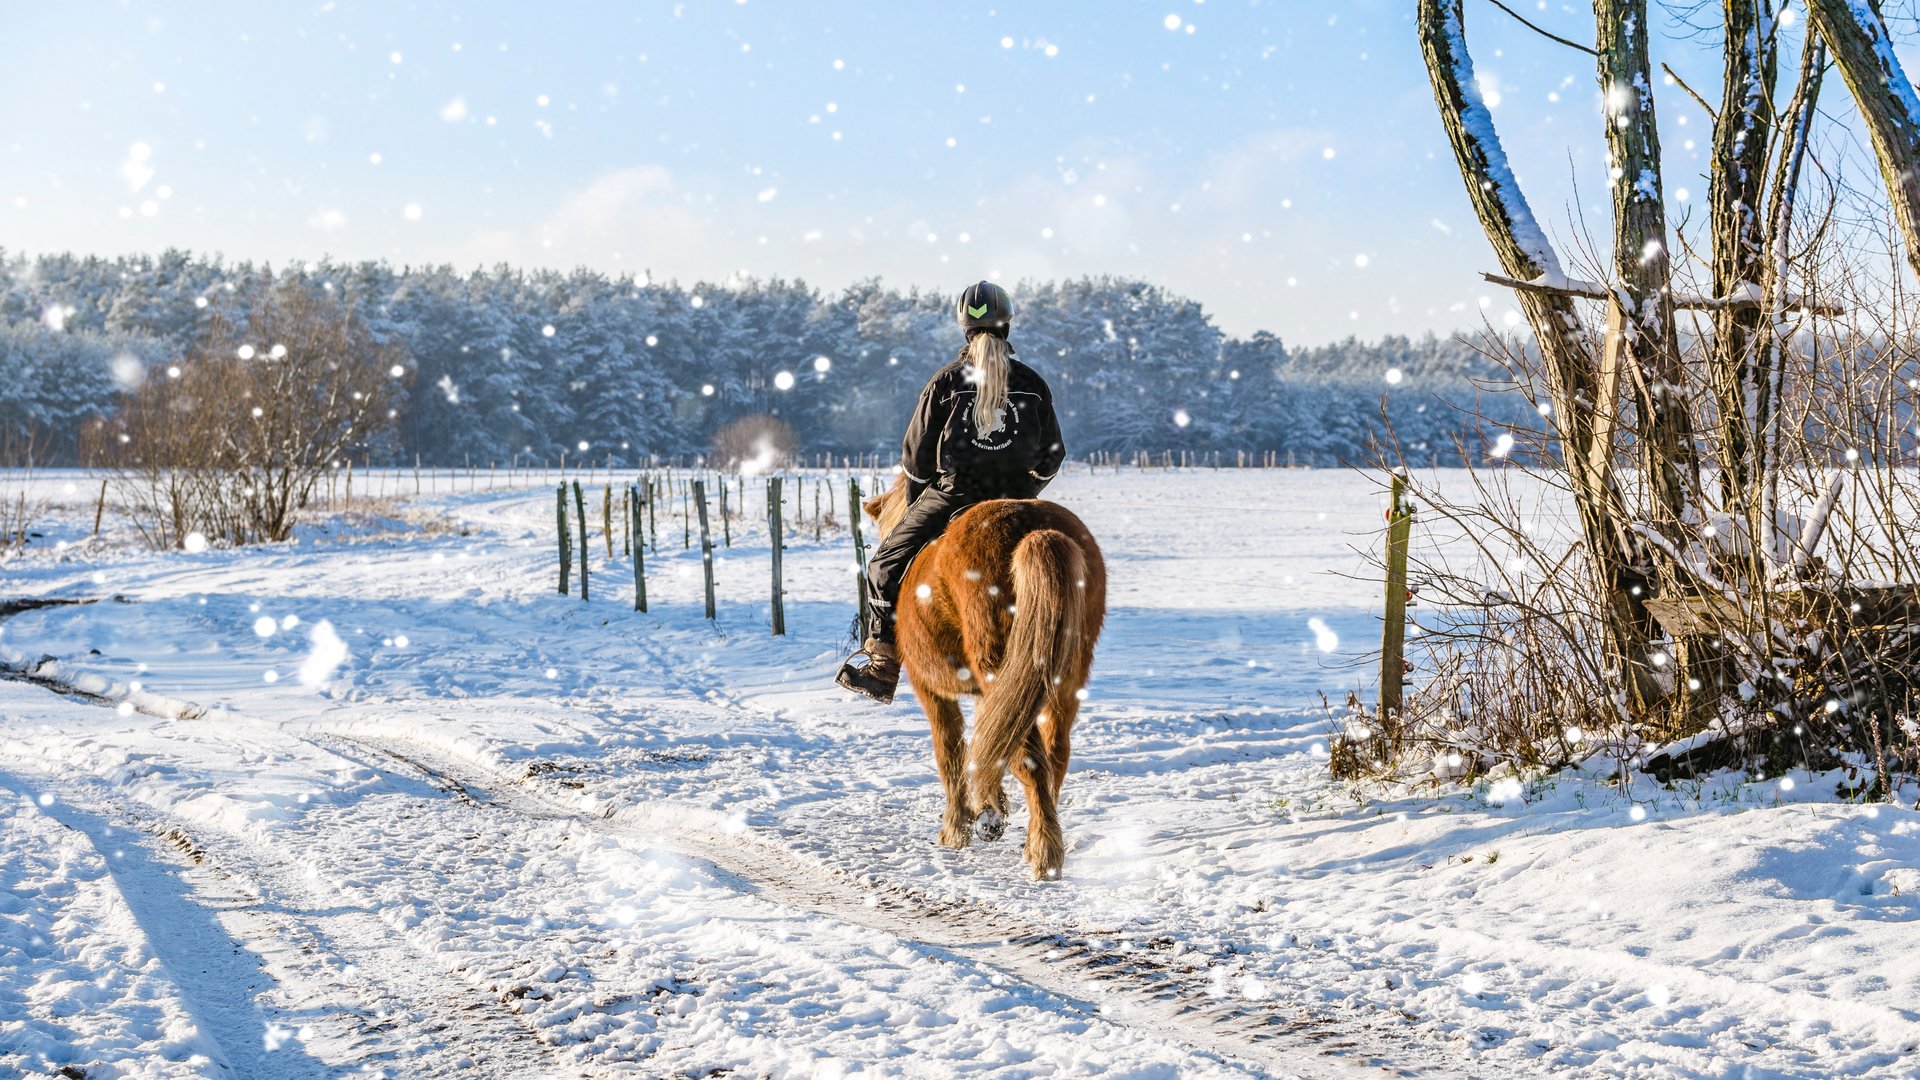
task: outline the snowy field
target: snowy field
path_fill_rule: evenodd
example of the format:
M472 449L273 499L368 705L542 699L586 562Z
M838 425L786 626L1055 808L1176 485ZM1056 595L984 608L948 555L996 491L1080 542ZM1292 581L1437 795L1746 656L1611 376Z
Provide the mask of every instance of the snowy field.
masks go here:
M862 704L830 685L852 620L851 551L844 529L788 540L787 637L770 637L765 527L739 521L718 560L719 620L702 618L699 560L665 512L649 565L650 614L632 612L631 565L594 542L593 602L555 594L552 490L361 477L383 506L313 521L297 544L189 554L144 552L110 505L101 540L90 540L97 480L42 474L41 538L0 565L0 597L99 601L19 611L0 630L0 865L0 1074L106 1077L1366 1075L1903 1076L1920 1072L1920 823L1909 810L1844 804L1809 782L1615 790L1598 777L1562 776L1497 805L1475 787L1393 799L1329 781L1321 704L1371 680L1359 659L1377 638L1377 592L1356 549L1376 545L1382 497L1362 476L1332 471L1081 473L1048 493L1084 516L1109 556L1112 605L1064 794L1065 880L1033 884L1020 865L1021 812L1002 841L955 853L934 844L941 799L918 706Z

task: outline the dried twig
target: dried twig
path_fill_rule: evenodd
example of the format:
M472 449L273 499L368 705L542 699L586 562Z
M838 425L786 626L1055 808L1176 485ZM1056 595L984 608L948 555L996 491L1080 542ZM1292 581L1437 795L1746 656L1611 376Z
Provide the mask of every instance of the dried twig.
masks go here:
M1597 52L1593 47L1584 45L1546 30L1526 18L1499 0L1488 0L1495 6L1524 26L1549 40L1592 56L1596 56Z

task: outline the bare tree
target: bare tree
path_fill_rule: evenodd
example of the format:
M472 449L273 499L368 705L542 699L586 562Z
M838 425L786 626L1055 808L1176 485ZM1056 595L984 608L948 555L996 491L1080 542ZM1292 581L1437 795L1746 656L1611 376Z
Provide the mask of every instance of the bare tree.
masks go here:
M1606 133L1613 209L1612 271L1617 298L1611 303L1607 347L1634 380L1642 477L1652 493L1653 525L1675 539L1699 488L1698 463L1690 448L1692 430L1677 346L1659 143L1647 40L1646 0L1593 0L1598 33L1597 72L1606 103Z
M129 397L119 414L95 434L101 443L91 455L109 465L118 501L149 545L159 548L179 547L195 531L210 540L241 544L250 538L245 517L231 499L223 498L227 477L220 461L216 418L227 393L217 368L178 362L152 373Z
M223 374L233 403L222 426L218 456L242 483L254 529L261 538L275 542L290 537L295 511L306 504L323 476L346 462L348 451L363 444L387 421L386 390L395 356L390 349L376 346L350 309L320 292L296 283L278 286L254 308L244 332L232 332L220 324L204 342L198 361Z
M122 481L123 499L151 543L176 547L192 532L232 543L289 539L297 512L307 504L321 480L388 424L387 393L396 359L389 347L376 345L348 305L300 282L272 284L252 305L244 327L216 315L183 359L145 381L116 420L107 447Z
M1810 0L1791 97L1779 104L1780 8L1767 0L1720 0L1724 76L1717 107L1685 88L1714 121L1705 254L1665 217L1646 0L1594 0L1594 45L1551 33L1496 5L1557 43L1592 55L1602 100L1612 211L1609 249L1589 260L1594 281L1568 276L1517 187L1472 74L1459 0L1420 0L1415 17L1440 116L1500 271L1485 276L1516 291L1538 349L1536 354L1490 336L1485 346L1524 390L1544 380L1554 428L1525 460L1556 463L1531 474L1547 491L1563 490L1576 513L1578 536L1549 540L1534 531L1503 484L1476 474L1477 502L1425 492L1431 512L1476 559L1467 571L1434 558L1419 570L1452 619L1429 636L1440 677L1418 699L1426 712L1342 748L1349 764L1364 747L1446 746L1465 732L1505 731L1506 760L1539 765L1604 742L1628 761L1666 761L1685 748L1758 742L1769 760L1841 760L1841 752L1877 748L1885 785L1894 714L1910 715L1920 683L1920 562L1900 525L1920 510L1920 489L1910 469L1920 385L1897 268L1855 259L1835 230L1885 211L1910 269L1920 273L1920 109L1872 0ZM1819 94L1829 61L1841 68L1870 132L1885 191L1853 192L1814 152ZM1810 174L1826 205L1809 202Z
M1618 407L1618 363L1612 363L1598 376L1592 337L1578 312L1560 259L1516 180L1478 85L1465 37L1462 0L1419 0L1416 20L1437 104L1470 199L1509 284L1534 286L1519 289L1517 297L1541 352L1549 390L1549 415L1560 442L1561 459L1579 495L1576 499L1596 589L1608 598L1606 641L1609 662L1631 686L1637 708L1650 708L1654 692L1641 675L1653 632L1638 601L1646 578L1637 547L1621 524L1622 509L1612 474Z
M724 468L742 471L749 475L757 475L788 467L794 460L799 447L799 439L789 424L775 417L763 414L752 414L733 421L714 435L711 462Z

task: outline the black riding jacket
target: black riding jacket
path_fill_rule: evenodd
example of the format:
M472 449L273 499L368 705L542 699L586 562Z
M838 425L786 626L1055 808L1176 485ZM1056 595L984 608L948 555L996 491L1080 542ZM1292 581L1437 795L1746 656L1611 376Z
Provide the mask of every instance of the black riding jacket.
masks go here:
M977 390L966 374L971 364L965 347L958 358L935 374L922 392L903 441L902 465L907 475L909 501L930 485L949 493L978 499L1035 497L1058 472L1065 454L1049 386L1037 372L1010 356L1008 407L1001 429L984 438L978 436L972 413Z

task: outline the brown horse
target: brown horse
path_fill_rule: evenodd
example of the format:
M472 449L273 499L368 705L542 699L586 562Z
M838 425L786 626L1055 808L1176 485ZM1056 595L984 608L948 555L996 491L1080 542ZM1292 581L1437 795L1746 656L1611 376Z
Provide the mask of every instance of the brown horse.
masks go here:
M939 538L920 552L906 573L896 614L897 642L903 665L931 724L937 768L948 798L939 843L956 848L969 846L977 823L982 840L997 840L1004 826L1007 805L1001 777L1010 768L1025 787L1030 817L1025 855L1036 880L1058 876L1066 851L1056 808L1070 753L1070 733L1083 697L1105 611L1105 566L1099 547L1078 517L1051 501L1006 499L982 502L955 516ZM902 479L865 504L882 538L899 523L908 506ZM971 746L963 740L962 694L979 697Z

